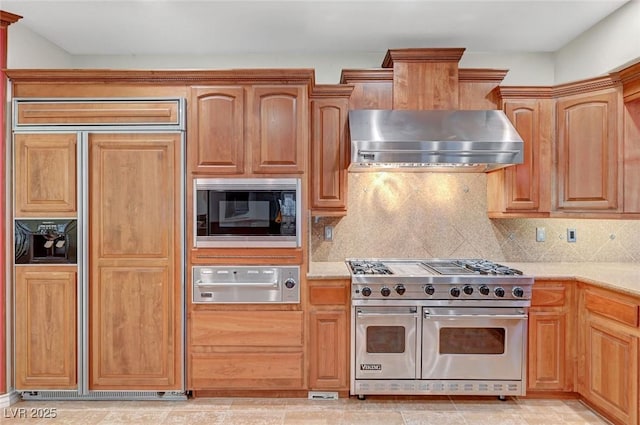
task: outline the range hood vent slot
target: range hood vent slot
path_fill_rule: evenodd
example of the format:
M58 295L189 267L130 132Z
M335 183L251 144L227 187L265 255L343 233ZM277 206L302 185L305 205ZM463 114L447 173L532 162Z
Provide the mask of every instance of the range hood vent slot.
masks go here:
M486 172L523 162L523 141L502 110L350 110L349 115L349 122L351 141L351 160L350 171L404 170L413 171Z

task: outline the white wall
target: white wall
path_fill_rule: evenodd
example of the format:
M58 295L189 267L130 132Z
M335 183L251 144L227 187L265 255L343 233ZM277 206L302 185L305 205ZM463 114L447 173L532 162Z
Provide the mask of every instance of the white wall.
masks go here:
M640 0L632 0L587 31L556 52L555 57L555 83L559 84L599 76L624 67L640 60Z
M65 51L24 26L19 21L9 26L8 32L8 51L7 64L8 68L20 69L41 68L70 68L72 64L70 55Z
M379 68L386 51L372 52L355 52L351 54L299 55L269 55L263 54L207 56L117 56L71 55L17 22L9 27L8 68L101 68L124 69L222 69L245 68L312 68L316 70L316 82L320 84L338 84L342 69ZM555 53L495 53L466 51L459 65L463 68L489 68L510 70L502 84L507 85L551 85L598 76L640 60L640 0L632 0L608 17Z

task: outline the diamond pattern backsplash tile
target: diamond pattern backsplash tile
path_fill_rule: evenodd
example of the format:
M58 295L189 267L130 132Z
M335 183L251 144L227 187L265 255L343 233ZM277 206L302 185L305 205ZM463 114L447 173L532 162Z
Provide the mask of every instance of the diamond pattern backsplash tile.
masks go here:
M581 262L585 261L608 262L640 262L640 220L556 219L488 219L486 211L486 175L478 173L462 174L430 173L390 173L349 173L348 216L340 218L324 217L311 221L311 261L342 261L346 258L380 258L389 257L412 258L486 258L496 261L529 262ZM333 242L323 241L325 225L334 225ZM536 242L536 227L545 227L546 238L545 242ZM567 228L576 229L577 240L574 244L566 241Z

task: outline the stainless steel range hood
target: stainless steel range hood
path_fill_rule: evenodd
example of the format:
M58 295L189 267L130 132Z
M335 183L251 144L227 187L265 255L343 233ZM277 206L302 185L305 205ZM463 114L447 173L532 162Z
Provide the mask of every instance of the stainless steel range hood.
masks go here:
M486 172L523 162L523 141L504 113L498 110L350 110L349 115L349 122L351 141L351 160L350 171L380 170L385 169L463 172Z

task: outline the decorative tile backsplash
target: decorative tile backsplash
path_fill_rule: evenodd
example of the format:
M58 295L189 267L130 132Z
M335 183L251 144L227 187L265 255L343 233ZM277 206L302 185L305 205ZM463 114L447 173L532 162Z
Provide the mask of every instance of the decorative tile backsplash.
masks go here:
M390 173L349 173L348 216L340 218L325 217L311 220L311 261L342 261L346 258L400 257L405 258L486 258L496 261L529 262L580 262L589 261L640 262L640 220L558 219L488 219L486 212L486 175L478 173L460 174L430 173ZM333 241L324 241L324 229L326 225L334 226ZM536 242L536 227L545 227L546 238L545 242ZM567 228L576 229L576 243L567 242Z

